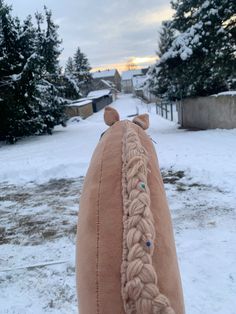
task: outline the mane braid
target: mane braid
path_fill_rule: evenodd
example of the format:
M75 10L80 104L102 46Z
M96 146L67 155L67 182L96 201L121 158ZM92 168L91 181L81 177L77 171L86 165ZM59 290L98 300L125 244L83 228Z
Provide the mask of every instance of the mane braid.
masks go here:
M123 138L123 144L122 159L123 163L122 170L123 217L123 250L121 270L121 289L125 312L127 314L175 314L167 297L160 293L158 286L157 275L152 264L152 258L154 249L155 235L154 221L150 207L150 192L147 184L148 168L148 160L147 153L141 143L137 133L127 122L125 134Z

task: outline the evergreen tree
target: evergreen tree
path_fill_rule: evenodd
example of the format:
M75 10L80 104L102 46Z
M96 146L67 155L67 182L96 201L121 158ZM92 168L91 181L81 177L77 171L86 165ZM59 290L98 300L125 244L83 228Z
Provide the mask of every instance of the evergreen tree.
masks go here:
M62 42L59 38L58 33L58 26L53 22L52 17L52 12L45 7L44 8L45 12L46 26L46 32L43 45L43 54L45 65L45 70L50 74L60 73L59 61L59 57L61 53L60 46Z
M74 68L75 72L74 73L79 82L81 82L86 83L91 81L91 77L92 77L90 72L91 68L88 60L84 53L81 52L80 48L77 48L77 50L74 56Z
M35 89L35 82L33 60L35 56L30 55L30 48L27 44L27 48L29 52L28 56L23 46L24 38L28 32L23 33L18 19L11 18L11 8L1 2L0 20L1 30L1 43L0 52L1 56L0 61L0 96L1 100L0 105L0 134L1 138L6 138L13 143L16 136L23 136L27 134L31 134L31 126L33 133L37 128L33 127L37 124L37 111L35 107L33 96ZM24 50L26 54L22 54Z
M65 68L65 72L63 78L62 78L64 82L64 97L68 98L69 99L77 99L81 97L81 91L79 86L79 82L75 74L75 66L74 61L72 57L69 57L66 64Z
M232 21L236 6L235 1L231 0L224 1L212 0L190 0L182 1L179 0L172 2L172 6L176 11L171 26L178 35L172 41L171 47L162 55L156 66L156 72L158 75L154 82L155 73L152 77L152 85L156 94L165 95L170 98L179 98L191 96L204 96L226 90L230 87L232 77L235 72L235 25ZM163 90L163 81L168 82Z
M81 90L76 79L72 76L68 74L65 74L61 76L62 86L62 94L65 99L67 99L67 101L78 99L82 97L82 95Z
M53 21L52 16L52 12L45 7L44 6L46 25L46 31L42 29L44 19L42 15L37 13L36 15L37 25L37 49L41 56L41 66L42 76L37 89L41 99L42 103L41 114L44 120L45 130L49 133L51 133L54 126L60 123L63 123L64 118L64 106L66 103L62 96L63 83L61 79L61 72L59 64L59 58L61 51L60 46L61 42L58 35L58 27Z
M71 99L75 99L81 97L82 95L86 96L90 87L91 82L92 80L92 76L90 72L91 68L88 60L84 53L81 52L80 48L78 48L73 58L71 57L68 58L65 69L64 81L65 83L65 91L67 96Z
M74 62L72 57L69 57L66 64L65 69L65 74L70 76L73 77L75 72L75 67Z
M0 103L0 137L14 143L15 138L32 134L40 134L46 132L51 132L52 128L63 120L64 102L59 95L60 79L58 56L58 43L56 31L56 27L52 21L51 13L46 10L47 22L47 27L46 31L41 29L42 23L42 15L37 14L37 28L34 27L30 16L21 24L18 18L11 17L11 8L5 4L0 0ZM45 60L49 57L48 62Z
M170 82L171 77L170 75L170 71L168 71L168 67L166 64L162 64L162 67L154 66L152 66L149 70L149 87L152 93L157 96L165 95L165 94L168 90ZM158 43L158 49L157 54L160 59L168 50L171 46L174 38L174 29L173 29L171 21L163 21L162 24L159 34L160 35ZM158 65L159 61L157 61ZM157 88L158 85L158 90Z
M162 24L161 30L159 33L158 49L157 54L159 58L166 52L167 52L169 48L170 48L174 38L174 30L171 21L167 20L168 21L163 21Z
M82 53L79 47L78 47L75 54L73 59L74 63L74 73L73 73L78 85L83 92L85 94L86 94L89 88L89 86L92 80L92 76L90 72L91 68L88 60L84 53Z

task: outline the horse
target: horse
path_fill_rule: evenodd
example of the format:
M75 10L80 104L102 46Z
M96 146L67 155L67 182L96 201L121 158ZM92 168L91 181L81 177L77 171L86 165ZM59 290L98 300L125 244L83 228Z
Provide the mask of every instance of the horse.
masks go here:
M104 120L109 127L102 136L93 154L85 179L80 202L77 231L76 260L77 290L80 314L185 314L181 281L177 258L171 218L157 157L152 141L145 131L149 126L149 116L145 114L137 116L131 121L127 120L121 121L118 113L113 107L106 107L104 113Z

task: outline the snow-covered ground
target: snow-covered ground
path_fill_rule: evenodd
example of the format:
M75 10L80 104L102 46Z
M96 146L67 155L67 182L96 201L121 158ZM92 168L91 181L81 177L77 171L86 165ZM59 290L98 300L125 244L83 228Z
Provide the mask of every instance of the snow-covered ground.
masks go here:
M106 129L102 111L87 119L69 124L67 128L57 127L53 136L33 137L19 141L16 145L8 146L0 143L0 314L7 313L11 314L76 313L75 266L75 238L77 215L80 194L84 176L92 153L102 132ZM187 314L213 313L228 314L235 314L236 302L235 294L236 290L236 216L235 212L236 202L236 130L215 130L192 132L178 129L177 125L156 115L154 106L148 106L129 95L121 95L113 105L119 112L123 120L136 112L137 106L140 113L150 110L150 119L151 125L148 131L155 143L170 205L174 224L177 248L182 276Z

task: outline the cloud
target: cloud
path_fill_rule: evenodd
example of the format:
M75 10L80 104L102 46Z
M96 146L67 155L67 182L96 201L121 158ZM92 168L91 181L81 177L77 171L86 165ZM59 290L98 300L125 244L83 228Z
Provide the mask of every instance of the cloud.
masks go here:
M173 14L173 10L169 7L167 7L160 11L152 12L145 14L140 18L141 22L145 25L157 25L155 24L160 23L165 19L171 19L171 18Z
M100 66L96 67L93 68L93 71L104 70L117 68L120 72L127 70L128 69L128 65L131 64L136 68L138 69L139 68L147 67L155 62L157 58L157 56L150 56L140 57L136 57L132 56L134 57L129 57L126 59L118 63L113 63L101 64Z
M77 47L79 46L83 52L87 55L92 66L95 67L104 64L118 64L123 63L129 58L133 56L140 57L153 56L157 48L158 30L162 20L169 19L172 13L170 8L170 4L165 0L137 0L133 1L127 0L61 0L39 0L35 1L29 0L4 0L8 3L13 5L14 13L22 19L36 11L42 11L44 3L52 10L54 19L59 26L59 32L60 36L63 40L63 54L61 59L64 64L66 59L74 54Z

